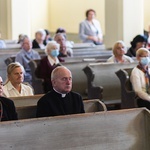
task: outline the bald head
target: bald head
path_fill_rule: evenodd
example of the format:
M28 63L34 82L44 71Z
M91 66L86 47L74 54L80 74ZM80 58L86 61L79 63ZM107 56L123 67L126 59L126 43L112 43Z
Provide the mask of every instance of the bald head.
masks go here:
M67 68L63 66L60 66L56 68L52 71L51 78L52 84L54 89L59 92L63 94L65 94L71 91L72 87L72 76L71 71Z

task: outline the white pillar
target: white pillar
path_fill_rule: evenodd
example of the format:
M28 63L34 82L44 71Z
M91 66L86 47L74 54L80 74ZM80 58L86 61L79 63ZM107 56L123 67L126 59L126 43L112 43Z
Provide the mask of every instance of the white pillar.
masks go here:
M105 44L107 48L112 47L115 41L116 42L118 40L123 40L127 46L130 46L130 41L138 34L143 34L144 25L143 8L143 0L105 0L105 40Z

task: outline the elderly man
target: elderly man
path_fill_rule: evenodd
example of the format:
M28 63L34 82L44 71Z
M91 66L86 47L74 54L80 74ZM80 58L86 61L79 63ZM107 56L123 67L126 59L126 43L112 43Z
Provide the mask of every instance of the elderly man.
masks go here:
M4 121L15 120L19 119L17 117L17 115L13 101L9 99L2 96L3 94L3 81L1 75L0 78L0 121Z
M15 61L18 62L24 67L25 71L25 75L24 82L29 82L30 84L32 83L31 80L32 82L31 70L28 63L30 62L30 60L36 59L40 59L40 57L39 53L32 49L32 43L28 36L25 35L22 40L21 43L21 47L22 47L21 51L17 53Z
M53 88L53 90L44 95L38 102L37 107L37 117L44 117L51 116L66 115L71 114L84 113L84 108L81 96L77 93L71 91L72 87L72 75L70 71L66 67L62 66L59 66L53 70L51 75L51 79Z
M66 39L64 34L62 33L58 33L54 36L54 40L59 44L60 44L60 53L58 57L72 57L73 56L73 52L71 48L69 47L67 47Z

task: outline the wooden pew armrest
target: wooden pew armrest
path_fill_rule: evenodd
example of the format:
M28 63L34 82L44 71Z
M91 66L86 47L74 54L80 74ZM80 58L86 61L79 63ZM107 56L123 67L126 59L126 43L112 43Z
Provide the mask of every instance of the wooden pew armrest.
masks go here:
M89 92L88 90L88 98L91 99L100 99L100 101L103 97L102 94L103 90L103 87L101 86L95 86L93 83Z

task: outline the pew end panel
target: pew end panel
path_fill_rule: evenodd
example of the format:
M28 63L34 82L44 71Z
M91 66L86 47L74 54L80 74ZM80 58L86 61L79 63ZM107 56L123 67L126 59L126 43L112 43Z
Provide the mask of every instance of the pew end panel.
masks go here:
M116 74L120 80L121 86L121 108L125 109L129 108L133 108L137 107L137 105L135 99L136 95L132 88L132 85L130 81L130 75L133 68L128 68L126 69L121 69L116 72Z
M88 87L88 91L91 97L90 98L98 98L99 100L99 95L94 94L93 95L94 91L93 87L103 87L103 91L101 91L101 95L102 99L101 100L109 107L110 105L110 110L113 109L120 109L121 101L121 88L119 80L116 75L115 72L120 69L123 69L129 67L134 68L132 67L136 66L137 62L133 63L124 64L106 63L89 63L83 70L87 77Z
M14 150L27 149L31 149L42 150L40 149L67 150L71 149L78 150L92 150L90 149L99 150L109 149L120 150L125 150L129 149L134 150L142 150L140 149L149 150L150 148L150 113L145 109L139 108L141 109L135 109L114 111L102 112L87 114L70 115L66 116L52 117L14 121L2 122L0 125L0 145L1 149L5 149L9 150L16 149Z
M29 63L29 65L31 69L32 81L32 85L34 89L36 95L37 94L43 94L44 93L43 84L44 80L40 78L38 78L35 74L36 69L38 64L40 63L40 59L35 59L37 60L31 60Z
M95 75L91 68L89 66L85 66L87 67L83 68L83 70L85 74L87 77L87 81L88 95L88 99L98 98L98 99L102 100L103 96L102 97L103 87L99 86L95 86L94 82L93 81L95 77Z
M15 62L15 60L16 56L11 56L7 58L4 60L4 61L7 66L11 63Z

